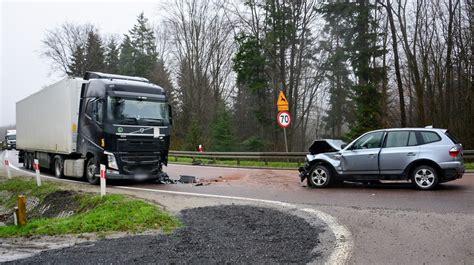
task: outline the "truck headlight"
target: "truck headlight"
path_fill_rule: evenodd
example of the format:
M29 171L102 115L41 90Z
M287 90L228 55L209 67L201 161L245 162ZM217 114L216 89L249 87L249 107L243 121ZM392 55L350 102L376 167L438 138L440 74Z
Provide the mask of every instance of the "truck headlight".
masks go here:
M118 165L116 160L114 154L106 151L104 151L104 154L107 155L108 165L109 168L118 170Z

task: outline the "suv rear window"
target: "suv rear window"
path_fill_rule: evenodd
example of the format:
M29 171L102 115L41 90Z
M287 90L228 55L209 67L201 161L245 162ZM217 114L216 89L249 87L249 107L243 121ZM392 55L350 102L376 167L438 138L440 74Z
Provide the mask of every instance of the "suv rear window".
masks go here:
M387 136L386 143L385 147L389 148L392 147L400 147L407 146L408 141L409 137L409 131L396 131L392 132L389 132Z
M421 131L422 140L423 138L423 143L421 144L426 144L439 141L441 140L441 137L436 133L435 132L423 131L422 133Z
M445 135L452 140L454 144L458 144L460 143L458 139L448 131L447 132L446 130Z

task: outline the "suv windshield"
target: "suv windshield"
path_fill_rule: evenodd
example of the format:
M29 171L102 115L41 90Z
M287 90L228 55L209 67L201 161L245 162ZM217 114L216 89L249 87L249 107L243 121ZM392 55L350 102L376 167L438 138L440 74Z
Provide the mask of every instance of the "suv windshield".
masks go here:
M131 124L143 124L158 125L169 124L169 117L168 104L164 102L150 101L148 100L132 99L117 97L108 97L107 104L107 116L108 120Z

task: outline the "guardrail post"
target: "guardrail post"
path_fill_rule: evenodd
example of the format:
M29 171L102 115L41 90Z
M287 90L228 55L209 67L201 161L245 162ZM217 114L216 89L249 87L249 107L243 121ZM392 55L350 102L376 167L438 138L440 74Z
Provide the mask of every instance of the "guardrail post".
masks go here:
M237 165L240 165L240 160L241 159L237 158Z
M179 161L178 160L178 156L175 156L175 162Z
M268 161L267 158L264 158L264 164L267 165L268 165Z

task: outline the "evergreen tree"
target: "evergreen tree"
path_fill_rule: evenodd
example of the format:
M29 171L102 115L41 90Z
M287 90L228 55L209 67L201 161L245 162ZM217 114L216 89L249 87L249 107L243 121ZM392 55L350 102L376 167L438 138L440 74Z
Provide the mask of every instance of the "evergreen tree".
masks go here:
M82 77L85 72L85 63L86 65L85 58L85 52L82 46L81 45L77 45L72 55L71 62L69 66L68 64L68 70L67 74L70 76L75 77Z
M176 100L175 90L172 82L170 73L166 68L163 60L159 59L155 62L153 69L149 75L149 79L151 82L156 84L163 88L164 88L168 98L171 105L176 105Z
M108 43L106 47L105 58L104 60L105 64L105 71L109 73L119 73L119 47L117 42L116 39L112 38Z
M134 50L132 46L131 41L129 36L125 34L124 39L122 43L120 48L119 63L119 70L120 74L127 75L134 75L135 71L134 54Z
M380 57L385 51L377 45L377 38L379 37L375 32L376 22L373 16L375 6L367 0L358 0L354 5L354 34L352 40L352 49L351 64L357 77L357 83L353 88L355 94L354 98L356 105L356 123L350 132L354 136L359 135L367 131L377 129L381 127L381 119L380 115L382 107L381 104L381 94L376 88L384 78L385 72L383 68L371 65L375 58Z
M129 32L130 37L132 46L134 51L134 65L135 63L134 75L146 77L149 77L149 75L154 68L157 57L155 38L153 31L148 25L148 20L142 12L138 15L137 19L137 23Z
M236 38L239 47L233 59L234 66L234 70L237 74L237 94L235 100L234 110L235 119L238 124L245 124L245 126L238 126L236 129L240 142L257 134L259 139L266 139L269 135L268 131L272 125L272 121L268 118L271 111L272 101L271 103L272 96L268 79L265 73L266 59L263 46L260 40L254 36L243 34Z
M200 126L199 122L196 116L197 115L192 115L191 120L191 122L186 135L186 142L185 147L186 145L186 150L191 150L196 151L199 144L203 145L204 144L203 139L203 133L202 126Z
M352 87L353 98L355 105L355 124L352 124L349 137L354 137L366 131L376 129L381 127L381 118L379 114L381 111L381 96L377 88L383 78L385 73L382 69L371 64L376 58L381 56L385 51L376 44L379 36L375 32L376 22L372 15L376 7L367 0L359 0L355 2L341 2L327 3L319 10L334 32L344 41L343 46L356 78L356 82ZM336 22L344 22L342 29Z
M232 127L232 121L230 113L224 105L218 112L218 116L214 122L212 133L212 150L214 151L227 152L232 151L235 145L235 141L233 132Z
M86 66L85 64L86 71L96 71L100 72L105 70L104 55L105 52L102 43L100 36L94 31L91 31L88 33L88 37L85 50L85 58Z
M353 101L351 100L353 83L349 77L351 74L347 63L350 58L350 52L346 36L350 30L350 22L348 18L345 14L350 12L350 6L343 2L337 3L327 4L320 12L325 14L326 23L324 30L325 40L320 42L320 50L325 51L328 55L326 61L323 65L326 74L325 77L329 84L329 91L330 95L329 102L329 107L326 117L324 117L325 127L330 133L331 137L342 138L342 128L343 124L352 123L354 110Z

